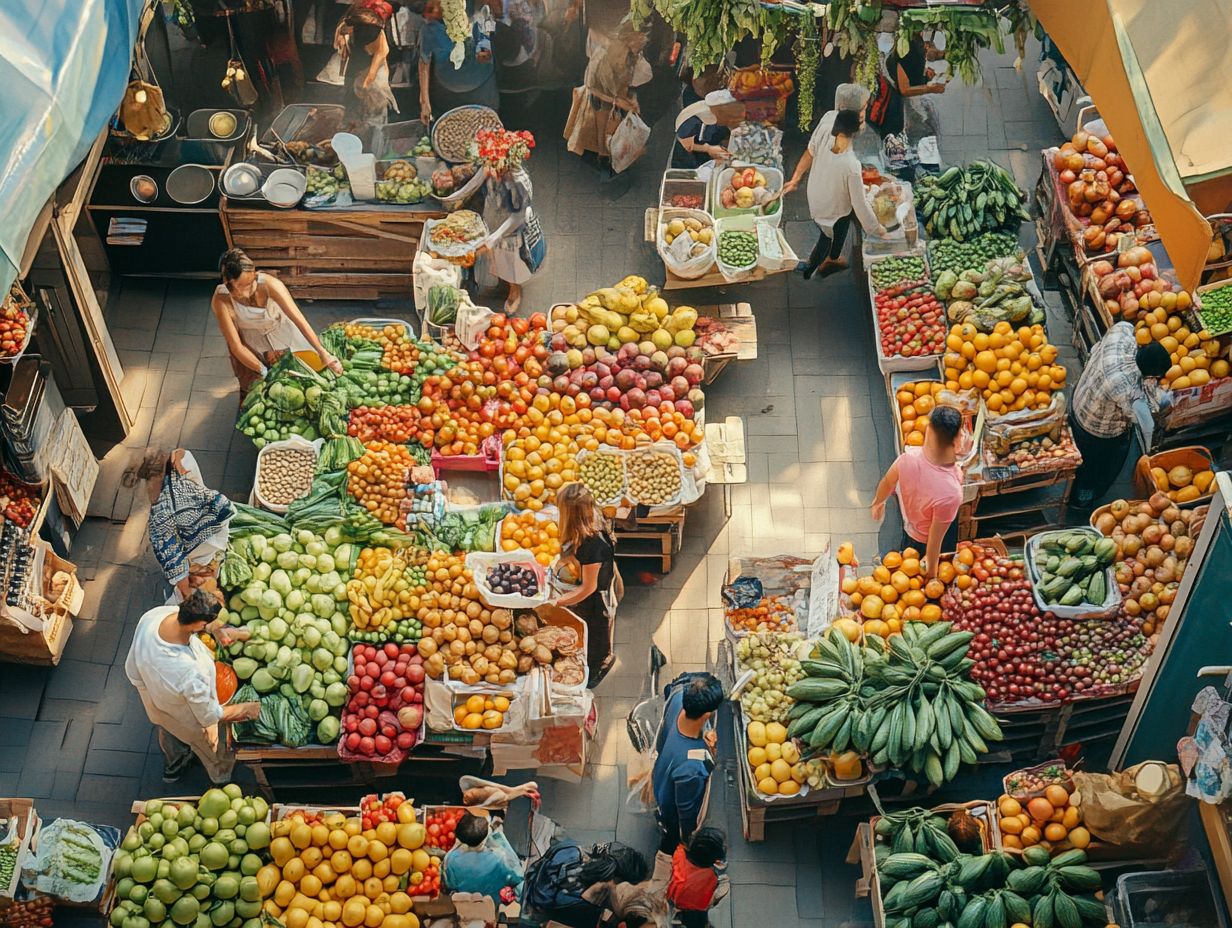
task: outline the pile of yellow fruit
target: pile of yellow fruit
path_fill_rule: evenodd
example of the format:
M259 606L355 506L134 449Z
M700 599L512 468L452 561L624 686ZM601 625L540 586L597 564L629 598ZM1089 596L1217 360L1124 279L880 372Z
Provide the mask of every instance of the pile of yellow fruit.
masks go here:
M577 480L577 457L579 446L567 426L553 426L543 429L545 438L533 433L520 438L512 430L504 434L502 489L504 497L513 500L519 509L537 511L554 502L556 490L566 483Z
M415 821L414 806L408 801L398 807L398 823L386 822L364 830L361 819L331 812L311 825L300 812L273 825L269 851L273 862L259 869L257 877L266 912L288 928L418 928L419 920L411 911L411 896L430 866L431 857L423 848L426 837L424 826Z
M777 722L765 723L753 721L748 723L746 733L749 746L747 757L756 789L763 795L797 795L809 776L808 765L801 761L798 748L788 737L786 728Z
M874 568L870 574L861 577L845 576L840 585L853 610L858 612L864 634L873 634L883 637L900 633L904 621L937 622L943 614L939 603L948 583L955 578L955 567L948 561L940 562L934 579L924 580L920 551L909 547L900 552L891 550L882 557L882 563ZM833 626L851 640L857 639L854 619L837 619Z
M356 629L375 629L414 615L420 604L420 598L405 574L410 562L406 551L380 547L362 549L358 558L353 578L346 583L352 623ZM397 578L390 582L385 578Z
M454 720L457 727L466 731L485 730L491 731L503 727L506 713L510 710L511 698L505 695L495 695L487 696L476 694L459 699L454 709Z
M922 446L928 421L928 415L937 403L937 397L946 387L942 382L925 380L904 384L897 389L896 396L902 441L904 446Z
M556 520L538 518L534 512L523 511L505 517L500 526L501 551L509 552L521 549L532 552L537 562L545 567L553 564L562 552L558 536L559 529Z
M1135 334L1138 345L1146 345L1153 341L1161 344L1170 352L1172 365L1162 380L1162 385L1170 389L1181 389L1207 384L1210 380L1228 376L1230 371L1229 362L1218 357L1221 343L1207 331L1193 332L1184 323L1184 319L1160 307L1145 314L1135 327Z
M994 416L1024 409L1044 409L1050 404L1052 393L1064 389L1067 370L1056 362L1058 354L1056 347L1050 344L1041 325L1024 326L1015 330L1008 321L996 323L992 333L982 333L970 322L953 326L946 340L947 352L944 356L946 388L952 390L978 389L981 393L989 413Z
M1043 794L1024 802L1003 794L998 801L999 825L1003 847L1014 849L1039 846L1049 851L1063 850L1073 848L1084 849L1091 843L1091 834L1082 826L1081 797L1059 784L1048 785Z

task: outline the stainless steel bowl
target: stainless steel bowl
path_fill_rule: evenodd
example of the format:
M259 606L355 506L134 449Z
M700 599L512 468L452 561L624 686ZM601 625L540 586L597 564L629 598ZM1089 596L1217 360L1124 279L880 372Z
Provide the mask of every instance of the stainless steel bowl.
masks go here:
M298 170L283 168L272 172L263 185L261 191L268 202L278 207L286 209L292 208L298 204L306 192L306 176Z
M263 180L259 169L254 165L244 162L240 162L230 166L223 175L221 183L223 192L230 197L250 197L258 194Z
M158 185L149 175L141 174L133 177L130 181L130 192L134 199L144 204L149 204L154 202L158 196ZM139 188L146 182L152 187L152 193L147 191L143 196Z

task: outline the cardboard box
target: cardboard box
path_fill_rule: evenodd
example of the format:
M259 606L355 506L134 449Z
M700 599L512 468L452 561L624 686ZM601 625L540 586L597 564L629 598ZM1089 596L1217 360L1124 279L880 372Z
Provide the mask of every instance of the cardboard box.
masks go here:
M13 874L8 884L0 886L0 909L4 904L4 900L14 898L20 882L20 872L30 847L31 840L37 829L37 818L32 800L23 798L0 799L0 817L7 819L17 817L17 827L20 840L18 847L18 855Z

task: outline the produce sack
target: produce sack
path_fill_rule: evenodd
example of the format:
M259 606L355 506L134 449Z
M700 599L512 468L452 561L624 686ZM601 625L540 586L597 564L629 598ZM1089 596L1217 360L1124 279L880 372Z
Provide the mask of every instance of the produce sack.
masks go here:
M1188 801L1184 789L1184 781L1176 764L1147 761L1117 773L1109 774L1074 773L1074 786L1082 797L1083 824L1097 838L1120 847L1150 849L1174 846L1179 831L1187 820Z
M278 504L265 499L260 492L261 481L257 478L261 474L263 458L272 451L288 449L305 451L311 453L315 459L319 455L325 439L320 438L310 441L298 435L292 435L288 439L269 443L261 448L257 457L250 502L274 513L283 514L290 508L290 504Z
M630 111L621 122L609 140L609 146L611 166L614 173L621 173L638 160L645 151L651 131L637 113Z
M413 263L413 293L416 310L422 313L427 308L429 291L435 286L449 286L457 288L461 286L461 268L443 259L439 259L424 251L420 251L415 256Z
M883 240L903 239L905 233L905 226L909 224L914 228L914 199L911 185L897 180L888 180L878 185L866 189L866 198L875 217L888 232Z
M659 212L656 240L657 250L666 267L676 276L685 279L695 279L706 274L715 263L717 235L711 216L702 210L666 209ZM695 218L706 227L712 229L712 240L710 246L696 255L691 256L693 242L690 234L676 236L671 245L666 242L667 225L674 219L682 219Z

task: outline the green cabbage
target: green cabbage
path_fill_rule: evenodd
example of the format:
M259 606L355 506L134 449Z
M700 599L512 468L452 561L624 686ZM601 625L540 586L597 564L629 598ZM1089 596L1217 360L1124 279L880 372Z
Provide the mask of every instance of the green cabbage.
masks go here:
M294 540L291 535L284 533L274 536L270 541L271 546L279 553L289 552L294 544Z
M348 691L346 685L340 681L331 683L327 686L324 699L327 704L332 707L340 707L344 705L348 697Z
M279 553L276 559L277 567L284 571L294 571L299 565L300 556L292 551Z
M340 720L334 716L328 715L318 723L317 730L317 741L323 744L329 744L337 741L340 733Z

